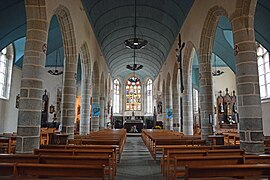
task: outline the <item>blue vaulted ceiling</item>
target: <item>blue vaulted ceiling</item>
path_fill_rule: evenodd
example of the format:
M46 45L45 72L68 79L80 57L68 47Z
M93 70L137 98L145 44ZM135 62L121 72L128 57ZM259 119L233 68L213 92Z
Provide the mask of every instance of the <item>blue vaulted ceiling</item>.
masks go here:
M147 76L154 78L158 75L160 69L167 57L169 51L180 30L181 27L189 11L193 4L194 0L137 0L136 19L137 23L136 27L137 31L136 36L143 39L147 40L148 44L142 49L136 51L136 63L143 64L144 68L135 73L138 73L143 78ZM103 54L111 72L112 76L121 76L123 77L132 72L126 68L126 65L133 63L133 50L126 48L123 41L134 37L135 13L135 0L90 0L82 0L84 7L95 33Z
M144 68L138 72L144 77L149 76L155 77L159 71L165 60L172 43L176 37L183 22L194 0L189 1L185 0L172 0L168 1L162 0L137 0L137 35L149 41L149 45L144 49L136 51L136 62L144 64ZM130 72L124 67L132 61L132 50L124 48L124 40L133 37L134 13L134 0L117 0L113 1L105 0L82 0L86 12L95 32L105 58L112 74L119 75L123 77ZM0 38L0 49L2 49L12 42L15 50L15 64L21 66L23 62L23 55L25 42L26 28L26 18L24 4L24 0L0 0L0 21L1 25ZM216 36L213 48L213 52L217 58L217 66L222 66L227 65L235 72L235 67L233 51L233 41L230 23L225 17L221 17L216 32ZM255 22L255 30L256 40L263 45L266 49L270 50L270 25L267 20L270 19L270 0L259 0L256 7ZM63 51L60 27L55 16L50 23L48 39L48 49L46 62L46 66L55 66L56 62L56 51L63 59ZM194 67L198 66L195 63Z

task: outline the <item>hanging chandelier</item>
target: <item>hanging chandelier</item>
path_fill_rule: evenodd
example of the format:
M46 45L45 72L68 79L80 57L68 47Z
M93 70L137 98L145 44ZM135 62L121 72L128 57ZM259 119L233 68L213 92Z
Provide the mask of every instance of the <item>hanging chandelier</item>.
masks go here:
M136 37L136 28L137 26L136 21L137 23L136 18L136 0L135 1L135 14L134 18L135 16L134 31L134 37L126 40L125 39L124 43L127 48L134 49L141 49L145 47L147 45L148 41L143 39L139 38Z
M130 81L132 85L134 85L139 82L140 82L140 79L135 76L135 71L137 71L143 68L143 65L139 64L136 64L135 61L135 57L136 59L135 54L135 50L134 48L134 53L133 58L134 62L133 60L133 64L129 64L125 67L128 69L133 71L134 75L134 76L129 78L128 80Z
M131 83L133 85L140 82L140 79L135 77L135 71L137 71L143 68L143 65L141 64L136 64L135 59L136 61L136 56L135 51L136 49L140 49L144 47L147 43L147 41L136 37L136 26L137 28L136 21L136 0L135 1L135 10L134 31L134 38L129 39L124 42L127 47L131 49L133 49L133 64L130 64L126 65L126 68L134 72L134 76L128 79Z

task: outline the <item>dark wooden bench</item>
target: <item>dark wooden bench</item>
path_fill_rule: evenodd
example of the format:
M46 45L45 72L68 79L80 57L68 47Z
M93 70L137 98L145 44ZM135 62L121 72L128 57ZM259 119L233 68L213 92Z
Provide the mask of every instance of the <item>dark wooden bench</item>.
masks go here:
M11 138L4 137L0 137L0 153L2 153L11 154L12 150L12 142Z
M105 176L105 173L104 166L96 165L88 165L56 164L41 164L21 163L0 163L0 178L3 179L38 179L42 178L45 179L53 177L59 179L77 179L81 178L94 179L109 179L109 178Z
M194 140L178 139L172 139L174 140L166 139L156 139L154 142L153 147L152 147L150 152L155 160L156 160L158 152L162 152L162 147L164 147L164 145L174 145L191 146L202 146L206 144L206 141L204 140Z
M209 149L211 150L197 150L191 151L193 150L186 151L172 150L168 150L167 155L167 160L165 164L164 162L164 169L163 174L165 175L174 173L173 172L173 170L175 157L189 157L208 156L235 156L244 155L244 151L239 149L223 149L213 150Z
M63 155L81 156L95 156L106 155L111 157L111 161L113 166L113 171L115 175L116 173L116 163L115 154L114 150L110 149L73 149L34 149L34 154L43 155L58 155L56 156Z
M164 164L166 167L167 157L167 152L170 151L195 151L210 150L214 150L222 149L220 150L227 149L238 149L238 151L240 147L238 146L226 146L222 145L212 146L188 146L170 145L163 145L165 146L160 146L162 149L161 167L161 171L164 175L165 169Z
M237 165L224 165L204 166L195 166L191 167L187 166L185 169L185 180L194 179L200 179L198 180L206 179L210 179L212 178L217 179L218 177L223 178L228 177L229 179L238 178L243 178L248 179L246 178L255 179L265 178L269 179L270 177L270 165L268 164L239 164Z
M115 172L114 171L115 169L111 160L111 157L107 155L81 156L60 155L43 155L23 154L19 154L3 155L4 154L0 155L0 162L11 163L27 163L48 164L68 164L89 165L104 165L105 167L106 174L110 179L114 179Z
M69 140L68 142L69 144L78 145L116 145L118 146L117 151L119 159L120 160L124 145L126 141L126 130L122 129L116 130L110 130L106 129L108 130L103 130L95 132L91 132L89 135L76 135L74 138L74 140Z
M174 177L175 179L178 177L184 177L185 175L185 166L191 167L196 166L201 167L199 166L213 165L213 166L217 165L230 164L234 165L237 164L244 164L244 156L234 155L236 156L211 156L185 157L175 157L174 167L173 170L173 174L168 174L169 177Z
M117 145L40 145L40 149L63 149L80 150L97 149L97 150L100 149L109 149L113 151L114 153L112 157L117 160L120 161L119 146Z
M174 172L174 178L181 177L184 175L183 168L184 166L193 167L197 167L223 165L230 165L243 164L247 165L262 164L266 164L270 165L270 156L268 155L251 155L235 156L231 156L227 155L229 156L214 156L194 157L175 157Z

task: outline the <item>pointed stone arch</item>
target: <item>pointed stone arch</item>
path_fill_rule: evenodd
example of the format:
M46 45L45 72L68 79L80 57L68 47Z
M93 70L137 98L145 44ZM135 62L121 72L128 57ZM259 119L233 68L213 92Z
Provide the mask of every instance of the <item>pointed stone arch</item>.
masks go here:
M81 110L80 115L80 135L85 135L90 133L90 100L91 96L90 92L91 84L91 62L89 50L88 46L86 42L84 42L80 49L81 62L82 66L82 71L81 90Z
M211 57L214 40L217 24L220 16L224 16L228 17L228 14L224 8L220 6L214 6L209 10L204 23L201 35L200 42L199 52L198 56L200 76L200 103L201 111L200 109L201 125L201 133L202 139L208 140L208 135L212 134L212 128L209 122L209 115L213 116L213 105L212 84L211 61Z
M69 139L73 139L74 135L74 125L75 111L76 89L76 82L77 62L78 58L77 57L76 40L75 35L74 28L70 12L68 8L60 4L54 11L54 15L55 14L59 22L62 35L63 44L64 52L64 61L65 59L64 69L63 84L62 99L61 122L62 128L61 132L64 133L69 134Z

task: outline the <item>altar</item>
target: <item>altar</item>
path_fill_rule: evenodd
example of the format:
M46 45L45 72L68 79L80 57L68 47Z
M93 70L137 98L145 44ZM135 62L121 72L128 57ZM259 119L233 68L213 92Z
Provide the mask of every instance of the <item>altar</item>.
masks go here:
M141 132L144 127L144 122L143 117L139 116L134 116L130 117L126 117L124 123L124 127L127 131L129 133L141 133Z
M139 122L126 122L124 125L124 127L127 131L129 133L141 133L141 132L143 128L143 123Z

